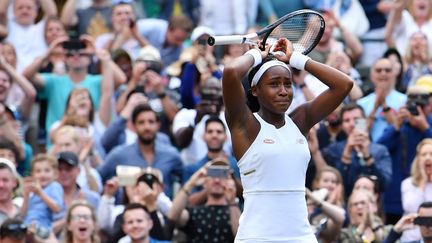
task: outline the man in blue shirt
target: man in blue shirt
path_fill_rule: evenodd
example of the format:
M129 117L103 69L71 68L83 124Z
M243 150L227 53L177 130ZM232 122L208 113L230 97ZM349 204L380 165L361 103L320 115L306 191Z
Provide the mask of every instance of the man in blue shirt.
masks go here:
M133 109L132 118L133 127L137 134L137 139L135 143L128 145L119 146L112 150L107 156L105 162L98 169L98 170L104 182L116 175L116 166L121 165L139 166L143 168L148 167L153 167L158 169L162 172L164 180L164 192L170 197L172 197L172 187L175 181L181 181L181 177L183 172L183 165L178 152L176 148L169 144L163 143L156 139L156 135L159 130L159 120L156 114L148 104L140 104Z
M334 143L323 149L323 155L328 164L338 169L342 175L345 191L345 197L348 198L353 188L356 178L362 174L377 176L379 181L380 189L383 190L388 186L391 180L392 170L391 158L387 149L385 146L371 142L368 131L361 131L355 126L356 120L365 119L365 113L361 106L355 103L351 103L344 106L341 110L342 128L347 135L347 139L339 142Z

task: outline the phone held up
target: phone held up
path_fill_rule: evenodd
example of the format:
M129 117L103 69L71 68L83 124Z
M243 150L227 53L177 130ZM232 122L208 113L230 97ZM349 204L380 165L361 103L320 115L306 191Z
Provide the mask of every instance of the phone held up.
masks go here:
M367 133L368 131L367 127L367 123L366 119L362 118L359 118L355 120L355 130L356 130L363 133Z
M230 168L229 166L219 165L212 165L207 168L207 176L214 178L228 179L229 177L229 172Z

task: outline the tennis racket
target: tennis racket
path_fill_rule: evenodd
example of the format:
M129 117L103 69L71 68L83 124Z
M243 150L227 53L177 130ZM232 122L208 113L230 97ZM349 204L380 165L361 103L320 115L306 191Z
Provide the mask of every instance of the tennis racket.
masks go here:
M321 14L315 11L304 9L305 10L300 10L287 14L276 21L255 33L244 35L212 36L208 38L208 43L210 46L217 45L240 44L244 43L256 45L255 40L258 38L262 40L263 46L261 47L265 47L266 43L272 44L281 38L287 38L293 45L294 51L298 51L304 54L308 54L319 42L323 34L325 27L325 21Z

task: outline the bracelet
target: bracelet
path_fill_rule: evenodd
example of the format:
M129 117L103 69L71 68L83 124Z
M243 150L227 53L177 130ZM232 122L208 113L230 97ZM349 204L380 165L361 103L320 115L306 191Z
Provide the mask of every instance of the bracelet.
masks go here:
M253 57L254 61L253 67L255 67L262 63L262 56L259 50L255 49L252 49L248 51L244 54L249 54Z
M162 92L157 94L157 97L160 99L162 99L166 97L166 93L167 92L163 91Z
M372 156L370 153L369 155L364 157L364 161L367 161L371 159L372 157Z
M302 54L302 53L295 51L291 54L291 56L289 62L290 65L295 68L299 70L304 70L306 62L311 58L307 56Z
M190 195L190 191L184 187L182 187L181 190L182 191L188 196Z
M371 230L374 232L378 231L379 229L383 228L383 225L379 225L375 227Z

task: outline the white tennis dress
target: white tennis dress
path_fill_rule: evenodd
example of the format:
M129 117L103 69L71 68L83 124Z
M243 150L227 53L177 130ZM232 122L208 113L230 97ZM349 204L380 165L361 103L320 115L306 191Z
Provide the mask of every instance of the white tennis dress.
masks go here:
M237 164L240 169L245 201L243 213L240 218L240 223L235 243L251 242L296 242L317 242L309 224L305 196L305 178L307 167L310 157L307 140L287 114L284 126L278 129L274 126L264 121L258 114L254 113L261 125L261 129L255 140Z

